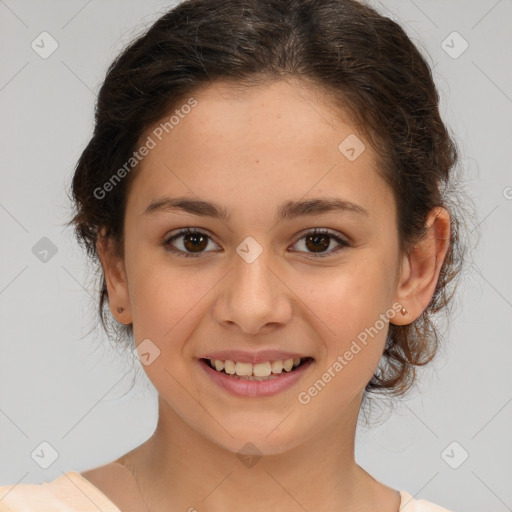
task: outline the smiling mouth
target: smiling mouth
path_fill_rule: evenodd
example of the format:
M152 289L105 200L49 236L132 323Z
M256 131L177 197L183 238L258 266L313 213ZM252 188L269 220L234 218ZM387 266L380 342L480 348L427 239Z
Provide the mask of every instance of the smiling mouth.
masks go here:
M217 372L222 373L234 378L248 380L269 380L278 378L284 374L290 373L294 371L305 363L314 359L310 357L300 358L281 360L268 361L254 364L250 363L244 363L231 360L205 359L201 359L202 362Z

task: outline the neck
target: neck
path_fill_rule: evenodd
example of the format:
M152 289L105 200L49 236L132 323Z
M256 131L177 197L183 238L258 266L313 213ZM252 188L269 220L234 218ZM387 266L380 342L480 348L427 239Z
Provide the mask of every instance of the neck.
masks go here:
M142 491L147 497L150 512L165 510L202 510L212 512L238 509L255 511L319 510L357 511L365 509L362 502L375 500L378 483L354 461L354 443L360 400L351 402L338 418L304 443L280 454L244 456L230 451L199 434L188 426L163 399L159 396L159 420L154 434L148 441L119 460L135 470L136 478Z

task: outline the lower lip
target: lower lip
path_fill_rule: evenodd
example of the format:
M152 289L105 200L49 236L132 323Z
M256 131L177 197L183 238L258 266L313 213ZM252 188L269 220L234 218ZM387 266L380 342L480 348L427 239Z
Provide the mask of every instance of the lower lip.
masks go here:
M283 372L272 379L259 381L233 377L223 372L219 372L213 369L204 360L199 360L200 366L215 384L237 396L244 397L266 397L275 395L293 386L307 371L313 362L313 360L309 359L294 370L290 372Z

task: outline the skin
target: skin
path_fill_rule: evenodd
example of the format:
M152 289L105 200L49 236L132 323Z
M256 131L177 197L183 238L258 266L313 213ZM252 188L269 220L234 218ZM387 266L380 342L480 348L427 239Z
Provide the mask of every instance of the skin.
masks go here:
M140 495L127 466L135 473L140 487L147 496L151 511L196 509L211 512L240 509L253 512L274 511L399 511L399 492L370 477L354 460L355 431L364 388L376 369L384 348L387 325L306 405L297 400L298 393L305 391L349 348L353 340L396 303L407 308L408 315L395 314L390 322L403 325L414 321L429 304L448 248L450 218L445 209L435 208L427 219L428 235L406 255L399 252L395 199L390 188L377 172L376 156L346 115L314 86L290 80L242 89L221 81L193 95L199 102L139 164L128 197L125 219L125 257L117 258L109 239L99 238L97 247L106 277L112 314L123 324L133 323L136 344L148 338L160 349L160 356L143 368L159 394L159 420L153 437L112 464L82 473L125 511L140 509ZM312 356L315 362L295 386L270 398L238 398L210 383L197 362L208 351L230 349L252 350L274 348ZM283 201L313 198L340 198L362 206L369 213L331 212L275 221L274 214ZM149 203L165 194L217 202L231 213L229 222L175 211L142 214ZM177 256L164 247L164 241L184 227L197 228L209 235L208 245L196 259ZM341 248L333 238L327 238L329 256L315 259L314 244L306 244L305 234L315 228L325 228L348 239L352 245ZM337 147L351 133L365 143L366 149L354 162L346 158ZM248 264L235 250L250 235L264 248L261 256ZM242 464L236 453L249 441L264 455L251 468ZM177 249L190 251L193 246L183 236L173 242Z

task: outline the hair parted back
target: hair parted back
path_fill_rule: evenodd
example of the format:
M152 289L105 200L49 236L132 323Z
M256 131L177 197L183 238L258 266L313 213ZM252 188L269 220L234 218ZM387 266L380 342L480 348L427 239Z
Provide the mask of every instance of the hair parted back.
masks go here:
M354 0L185 0L159 18L145 33L129 44L110 66L98 95L93 136L79 158L71 184L72 199L76 210L71 221L79 243L96 264L100 281L99 316L107 334L120 334L121 341L133 340L132 326L116 324L108 308L108 292L96 249L97 239L101 228L114 243L119 255L123 255L123 220L127 196L137 167L100 200L93 194L132 156L144 131L197 91L218 80L234 82L241 87L268 83L275 80L297 79L322 89L351 119L378 155L380 172L395 193L398 215L398 228L401 250L408 251L424 234L427 215L434 206L445 207L451 214L451 242L432 300L421 316L408 326L390 325L385 350L377 371L366 387L366 392L380 391L395 395L403 395L414 382L415 368L431 361L438 350L440 334L434 323L435 315L447 308L455 289L455 277L460 274L464 254L459 238L460 219L456 215L456 205L449 202L448 192L453 184L458 151L439 114L439 96L428 64L401 27L369 6Z

